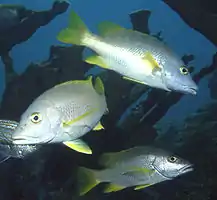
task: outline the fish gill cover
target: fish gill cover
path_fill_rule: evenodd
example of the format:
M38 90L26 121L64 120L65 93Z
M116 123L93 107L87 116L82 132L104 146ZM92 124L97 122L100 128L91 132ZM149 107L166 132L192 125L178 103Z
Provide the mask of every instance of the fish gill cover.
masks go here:
M102 119L102 123L105 129L95 132L91 132L83 137L93 151L93 155L85 155L74 151L60 144L38 146L25 152L17 155L21 147L2 141L1 148L3 161L1 167L0 199L65 199L174 199L215 199L216 177L215 167L216 163L216 89L216 32L215 28L217 12L211 8L211 1L200 1L186 0L180 1L168 0L160 1L156 0L138 1L121 1L121 5L111 1L105 2L94 0L89 2L72 1L70 6L64 1L18 2L28 9L22 13L23 9L19 8L21 18L17 25L12 14L11 23L2 34L10 37L1 37L1 57L6 69L2 76L2 84L3 92L0 113L0 119L14 120L19 122L21 116L30 104L41 94L56 85L71 80L84 80L90 75L99 76L104 84L109 111ZM178 93L164 91L122 79L120 75L112 71L100 70L96 67L83 61L84 47L60 45L55 39L60 30L64 29L67 25L70 9L76 10L78 14L84 16L85 20L90 29L104 19L122 24L140 32L152 35L161 41L165 42L178 52L184 63L188 65L194 81L200 86L196 97L191 97ZM135 191L131 188L108 194L103 193L103 185L98 186L82 197L77 196L77 167L81 166L93 169L100 169L98 163L100 155L106 152L116 152L142 145L152 145L178 153L185 159L194 164L194 171L179 178L148 187L143 186L143 190ZM0 129L4 133L13 135L13 129L8 121L5 128L1 123ZM109 190L120 190L121 188L113 185ZM134 167L134 175L142 172ZM49 58L38 63L48 54ZM10 3L1 1L2 5ZM10 1L11 5L18 3ZM16 31L21 31L19 36ZM4 161L8 154L9 158ZM10 6L12 10L16 7Z

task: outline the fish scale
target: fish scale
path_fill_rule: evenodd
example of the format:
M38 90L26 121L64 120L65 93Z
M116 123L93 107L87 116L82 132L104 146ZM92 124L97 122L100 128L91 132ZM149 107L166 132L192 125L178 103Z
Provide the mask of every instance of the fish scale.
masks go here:
M138 35L133 34L129 32L123 31L119 31L121 32L116 33L114 38L114 34L108 36L103 38L105 43L106 42L115 47L121 46L120 50L121 49L125 49L124 50L131 53L132 55L137 56L141 58L148 52L152 53L153 57L155 58L157 62L163 64L166 62L167 58L168 57L163 54L160 53L164 50L165 46L161 44L158 43L157 39L154 39L150 41L149 42L150 38L145 35L138 32L137 33ZM167 48L169 55L173 53L168 49ZM152 46L157 46L157 49Z
M83 114L89 110L90 110L91 106L90 105L86 105L84 106L80 105L77 103L73 101L71 101L69 102L63 106L58 106L57 108L63 115L63 119L64 121L68 121L78 117L82 114L81 113Z
M96 77L93 86L92 76L89 76L87 80L76 80L64 82L53 87L46 91L33 101L22 115L19 123L12 137L13 143L18 145L27 144L38 144L57 143L61 143L79 152L91 154L92 152L88 145L80 138L91 130L100 130L104 128L100 122L101 118L107 111L107 106L103 83L99 77Z
M107 153L103 154L100 160L100 164L103 164L104 169L100 170L95 170L82 167L79 168L78 173L79 186L80 196L85 194L94 187L100 183L109 183L105 188L104 192L106 193L118 191L128 187L134 187L135 190L143 189L143 188L168 180L170 180L178 176L193 170L192 164L186 160L174 155L170 152L164 150L153 146L138 146L119 152ZM176 161L172 162L170 160L172 154L175 160Z
M72 11L70 13L70 19L68 27L64 29L58 34L57 39L62 42L75 45L84 46L94 51L98 55L93 55L85 58L85 61L90 64L96 65L105 69L112 70L120 74L123 78L137 83L144 84L154 88L158 88L167 91L173 91L180 92L184 94L189 94L196 95L197 93L198 87L192 78L188 70L184 65L184 63L180 57L175 53L163 42L152 36L122 27L119 25L109 22L103 22L98 25L99 35L92 33L81 19L76 12Z
M89 41L90 42L86 41L86 46L92 49L100 55L107 66L108 66L113 70L117 71L121 74L127 77L132 77L137 80L144 83L149 83L154 78L149 75L151 72L147 65L145 65L142 59L146 53L151 52L157 63L158 61L161 65L165 63L167 58L159 53L155 48L146 41L145 35L144 38L140 37L136 38L131 35L133 34L129 34L125 31L121 31L115 34L109 34L105 36L107 37L93 36L89 37ZM159 81L156 81L158 85L160 85ZM152 41L156 42L157 38ZM161 43L160 47L163 48L163 46ZM156 83L152 83L154 86ZM147 43L144 45L145 41ZM131 41L131 43L128 42Z

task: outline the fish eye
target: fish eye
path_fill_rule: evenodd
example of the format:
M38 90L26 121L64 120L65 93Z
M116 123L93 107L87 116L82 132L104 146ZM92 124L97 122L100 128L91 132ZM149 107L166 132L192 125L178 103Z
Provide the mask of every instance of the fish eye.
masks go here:
M186 75L189 73L188 69L186 67L182 66L181 68L180 66L180 70L181 74Z
M36 124L42 121L42 117L40 113L32 113L31 117L30 118L32 122Z
M167 158L168 162L169 162L173 163L177 161L178 158L174 156L171 156Z

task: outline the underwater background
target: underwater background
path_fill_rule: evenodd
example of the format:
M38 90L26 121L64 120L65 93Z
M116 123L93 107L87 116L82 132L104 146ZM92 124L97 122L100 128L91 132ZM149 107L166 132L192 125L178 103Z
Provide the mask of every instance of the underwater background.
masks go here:
M10 52L16 74L10 82L6 82L5 64L0 63L0 91L1 99L0 118L19 121L20 117L32 101L43 92L61 82L86 78L89 74L98 75L103 79L107 96L108 107L111 112L102 119L105 129L98 132L91 132L84 136L96 154L95 156L81 154L71 150L64 146L59 144L43 146L40 150L31 154L24 158L11 158L0 164L0 200L18 200L34 199L38 200L99 199L181 199L194 199L201 200L216 199L217 178L216 171L217 140L216 131L217 94L216 90L217 66L216 57L217 31L215 27L217 23L217 10L213 9L216 5L212 1L178 0L164 0L105 1L93 0L86 1L71 0L70 5L66 11L55 17L47 24L38 28L32 36L25 41L13 46ZM93 66L82 61L82 56L89 53L82 47L66 45L58 41L56 37L59 32L67 26L70 9L76 10L92 31L96 31L97 24L106 20L117 23L125 27L137 30L157 37L167 43L169 47L177 53L192 70L192 75L199 86L199 90L196 96L184 95L177 93L170 93L123 80L117 73L110 71L105 72L97 66ZM82 197L75 196L75 187L76 183L74 169L79 165L95 168L98 155L103 152L120 151L138 145L149 145L154 144L178 153L195 164L195 170L179 178L151 186L139 191L135 191L129 188L125 190L109 194L103 194L99 187ZM15 0L0 0L0 4L22 4L29 10L39 11L50 10L54 2L50 0L43 1ZM115 90L117 86L122 89Z

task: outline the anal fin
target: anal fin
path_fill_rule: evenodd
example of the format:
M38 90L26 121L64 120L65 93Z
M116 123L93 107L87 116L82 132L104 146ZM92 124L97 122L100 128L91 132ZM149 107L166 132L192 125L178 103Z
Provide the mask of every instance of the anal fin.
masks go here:
M97 125L92 129L95 131L96 131L104 129L104 128L101 123L100 120Z
M134 190L138 190L143 189L147 187L151 186L151 184L143 184L145 185L140 185L135 187Z
M108 184L106 188L104 189L104 193L107 193L119 191L125 189L126 187L119 185L114 184L110 183L112 184Z
M88 145L82 140L80 139L78 139L76 140L63 142L63 144L72 149L78 152L86 154L92 154L92 151Z
M109 69L110 67L106 65L103 61L103 58L97 55L94 55L87 57L85 60L86 63L93 64L105 69Z
M135 82L136 83L142 84L146 84L146 83L135 79L124 76L123 75L123 79Z

